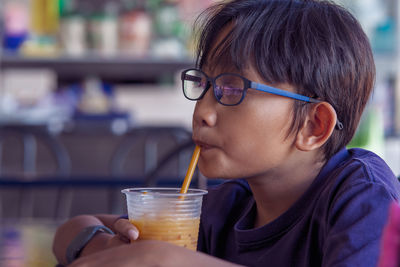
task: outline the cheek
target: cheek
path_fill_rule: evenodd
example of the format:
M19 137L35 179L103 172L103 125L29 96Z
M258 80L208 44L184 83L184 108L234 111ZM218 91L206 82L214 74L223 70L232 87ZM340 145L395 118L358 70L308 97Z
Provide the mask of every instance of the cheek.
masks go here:
M284 142L290 126L292 116L290 102L284 100L278 101L260 101L252 106L247 112L248 116L241 118L237 126L236 137L234 138L245 146L253 145L252 149L256 150L263 149L261 150L268 149L268 146L277 145Z
M252 175L263 170L269 162L271 163L275 161L273 158L277 152L273 144L277 143L276 139L272 140L269 134L263 134L266 132L257 127L250 129L247 124L246 127L236 127L228 133L224 135L224 141L222 146L214 151L202 154L199 159L198 166L203 175L210 178L241 178Z
M199 167L203 174L208 177L235 178L250 176L265 171L270 168L274 168L284 160L289 148L292 138L286 138L287 133L290 125L290 111L281 105L279 106L269 106L269 108L263 107L256 109L252 108L242 112L232 113L232 117L226 117L219 121L219 125L223 132L219 132L223 138L223 145L220 151L213 156L199 161Z

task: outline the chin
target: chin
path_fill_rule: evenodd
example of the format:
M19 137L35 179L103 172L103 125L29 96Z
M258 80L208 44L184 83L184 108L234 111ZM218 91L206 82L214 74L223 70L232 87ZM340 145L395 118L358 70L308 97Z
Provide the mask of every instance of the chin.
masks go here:
M220 179L225 178L221 176L223 175L219 175L218 172L212 171L208 171L200 169L199 169L202 175L206 177L208 179Z
M221 167L219 168L218 168L214 166L205 166L200 163L199 162L198 168L202 175L209 179L228 179L241 178L243 177L238 177L235 174L224 171Z
M208 166L207 167L202 165L200 162L198 165L198 168L202 175L203 175L209 179L218 179L223 178L222 175L221 171L214 167Z

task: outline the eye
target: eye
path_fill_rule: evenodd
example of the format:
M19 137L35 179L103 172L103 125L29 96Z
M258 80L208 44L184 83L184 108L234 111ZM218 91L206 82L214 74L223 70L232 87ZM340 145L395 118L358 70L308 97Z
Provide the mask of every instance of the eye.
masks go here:
M243 89L241 88L237 88L237 86L233 85L223 85L222 87L221 85L222 94L225 96L237 96L242 94Z
M207 82L205 81L199 81L198 84L199 87L201 87L205 88L207 84Z
M242 98L244 87L244 83L242 78L236 75L228 74L223 74L217 78L215 82L216 86L215 91L216 96L221 103L229 105L234 105L240 102Z

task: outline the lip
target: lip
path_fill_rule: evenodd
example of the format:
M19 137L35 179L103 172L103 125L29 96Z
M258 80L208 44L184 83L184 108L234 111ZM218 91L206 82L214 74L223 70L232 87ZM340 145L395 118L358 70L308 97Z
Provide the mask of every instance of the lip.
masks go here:
M194 140L195 144L199 146L200 147L202 151L207 150L214 148L215 148L217 147L213 145L203 141L198 140Z

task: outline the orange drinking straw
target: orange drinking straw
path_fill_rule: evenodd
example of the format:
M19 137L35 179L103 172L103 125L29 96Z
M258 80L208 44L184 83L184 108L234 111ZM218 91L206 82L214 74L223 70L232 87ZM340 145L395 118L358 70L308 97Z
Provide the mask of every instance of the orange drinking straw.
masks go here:
M187 193L187 191L189 187L191 181L199 158L200 152L200 148L197 144L196 146L193 153L186 175L181 188L180 193Z

